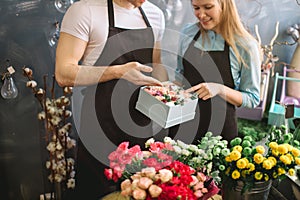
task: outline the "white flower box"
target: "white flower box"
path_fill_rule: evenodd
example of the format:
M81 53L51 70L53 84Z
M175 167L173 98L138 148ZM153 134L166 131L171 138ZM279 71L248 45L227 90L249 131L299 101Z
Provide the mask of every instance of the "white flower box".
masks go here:
M136 104L136 109L138 110L155 122L159 125L164 128L168 128L175 125L194 119L196 107L197 106L198 98L189 98L183 99L183 103L174 106L174 103L170 102L165 103L160 100L154 96L145 91L145 88L150 86L145 86L140 88L138 100Z

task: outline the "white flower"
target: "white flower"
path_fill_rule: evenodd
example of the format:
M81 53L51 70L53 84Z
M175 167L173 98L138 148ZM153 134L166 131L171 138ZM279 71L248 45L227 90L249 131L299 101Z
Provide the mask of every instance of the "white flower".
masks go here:
M55 143L54 142L50 142L47 146L47 149L48 151L53 153L54 151L55 153Z
M191 155L191 152L185 149L184 148L181 152L182 155L187 156Z
M189 146L188 144L188 149L192 151L193 152L197 152L198 148L196 145L190 144Z
M49 169L50 169L51 165L51 163L52 162L48 161L46 163L46 168Z
M177 142L178 146L182 148L183 149L187 149L188 147L188 145L183 142L179 140L177 140Z
M71 189L75 188L75 179L74 178L70 178L69 180L68 178L67 187L69 188L73 188Z
M61 182L63 178L60 174L55 174L54 180L57 182Z
M27 87L34 88L37 86L37 82L33 80L29 81L26 83L26 85Z
M151 138L147 140L145 144L146 148L148 147L155 142L154 138Z
M175 152L179 154L181 154L182 150L179 146L173 146Z
M39 113L38 116L39 121L40 120L44 120L46 117L45 112L43 111Z
M165 137L164 139L164 143L168 143L169 144L174 145L177 143L169 137Z

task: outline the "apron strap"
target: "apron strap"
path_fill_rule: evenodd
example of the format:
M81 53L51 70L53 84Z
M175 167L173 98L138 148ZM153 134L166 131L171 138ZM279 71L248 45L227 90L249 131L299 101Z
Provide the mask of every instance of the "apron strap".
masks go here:
M114 19L114 14L113 3L112 1L114 0L107 0L108 10L109 23L109 27L114 27L115 24Z
M113 4L113 0L107 0L108 9L109 21L109 27L115 27L114 14ZM151 26L148 19L147 18L145 13L141 7L138 7L143 18L148 28L151 27Z

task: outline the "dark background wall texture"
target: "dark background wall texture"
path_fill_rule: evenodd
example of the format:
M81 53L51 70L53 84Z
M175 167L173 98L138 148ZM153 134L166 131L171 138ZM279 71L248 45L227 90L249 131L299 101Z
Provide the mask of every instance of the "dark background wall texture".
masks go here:
M43 139L43 128L36 115L40 110L40 106L31 91L26 86L27 79L22 75L22 68L25 64L33 69L35 79L39 84L43 84L43 76L47 74L51 77L54 71L55 55L55 43L50 46L49 41L55 34L55 23L61 21L65 10L60 10L55 7L55 2L66 2L66 0L0 0L0 74L4 73L9 64L17 71L12 75L20 94L14 99L5 99L0 96L0 200L29 200L38 199L40 194L51 191L48 181L45 177L47 173L44 162L46 155ZM286 32L288 27L300 22L300 4L295 0L236 0L243 22L254 35L254 24L258 25L263 44L268 44L273 36L276 22L280 22L279 34L277 41L281 42L285 41L292 42L291 38ZM152 0L166 12L167 4L182 2L180 10L172 10L172 17L165 12L167 19L167 27L162 47L167 50L178 51L176 42L178 38L178 32L185 23L195 21L189 0ZM285 45L276 45L273 52L284 62L289 63L293 55L296 45L289 46ZM163 61L172 75L176 64L176 54L169 55L163 54ZM278 66L275 70L282 73L282 67ZM0 87L4 84L2 80ZM273 89L271 83L269 88Z

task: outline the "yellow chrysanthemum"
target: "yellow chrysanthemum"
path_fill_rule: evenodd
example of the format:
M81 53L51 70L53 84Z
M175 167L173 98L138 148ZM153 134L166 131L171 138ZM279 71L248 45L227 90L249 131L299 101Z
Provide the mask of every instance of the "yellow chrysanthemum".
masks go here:
M256 145L256 149L257 153L264 154L265 150L265 149L262 145L258 145L257 147Z
M232 173L231 177L234 179L238 179L240 176L240 172L238 170L234 170Z
M298 165L300 165L300 158L298 157L295 158L295 163Z
M288 174L291 176L294 176L295 174L295 170L292 168L288 170Z
M235 150L234 150L229 154L231 155L229 155L231 160L234 161L236 161L241 158L241 153L239 151Z
M281 175L286 173L285 170L286 169L284 169L280 167L279 169L278 167L278 175Z
M279 155L279 153L277 149L279 148L276 149L272 149L272 155L277 156Z
M293 156L297 157L300 156L300 150L296 148L293 148L292 151Z
M227 162L231 162L232 161L230 157L230 155L229 155L225 157L225 161Z
M283 144L279 144L281 145L278 145L277 151L281 154L283 155L284 154L288 153L288 149L287 145Z
M267 159L263 161L263 168L268 169L266 170L270 170L273 166L272 163L273 162Z
M272 150L277 150L278 146L279 145L275 142L271 142L270 141L269 146Z
M267 181L269 180L269 175L268 174L264 174L264 180Z
M256 163L259 164L263 162L264 160L264 158L262 154L256 153L253 158Z
M282 144L285 145L287 147L288 151L290 151L291 152L293 148L294 147L287 143Z
M241 147L243 146L237 145L233 147L233 151L234 150L241 152L242 152L243 148Z
M255 179L257 180L261 180L263 177L263 173L261 172L256 172L254 175Z
M236 166L240 169L243 169L247 167L247 161L244 159L240 159L236 162Z
M271 164L272 162L272 167L274 167L277 163L277 161L275 157L271 156L266 159L270 160Z
M241 172L241 176L244 178L246 178L247 174L249 174L249 171L248 170L244 170Z
M294 160L294 158L292 154L291 155L290 153L286 154L287 158L288 156L291 161L292 163Z
M247 167L248 168L250 172L255 170L255 165L253 163L249 163Z
M282 155L281 154L280 159L285 165L287 165L291 164L291 160L288 156L284 155Z

